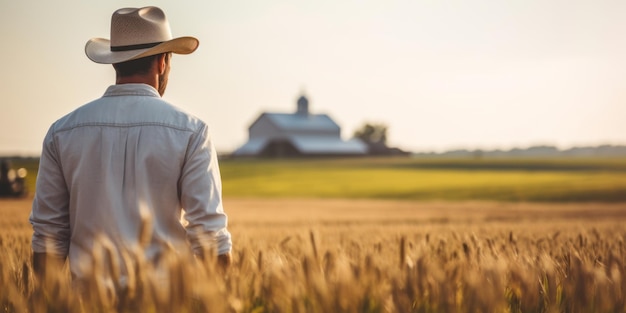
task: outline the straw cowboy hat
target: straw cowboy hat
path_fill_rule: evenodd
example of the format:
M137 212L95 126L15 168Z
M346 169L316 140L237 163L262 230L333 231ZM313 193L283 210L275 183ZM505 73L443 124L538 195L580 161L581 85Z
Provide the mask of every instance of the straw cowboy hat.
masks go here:
M162 53L171 52L179 54L189 54L195 51L199 44L198 38L190 37L184 37L172 38L170 27L164 12L158 7L144 7L142 8L125 8L115 11L112 16L110 40L102 38L92 38L86 43L85 52L88 58L97 63L106 64L119 63Z

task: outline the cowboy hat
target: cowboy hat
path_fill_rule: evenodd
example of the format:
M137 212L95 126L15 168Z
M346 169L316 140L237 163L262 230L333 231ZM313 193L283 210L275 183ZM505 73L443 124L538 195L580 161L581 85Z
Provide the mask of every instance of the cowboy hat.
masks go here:
M119 63L145 57L162 53L171 52L179 54L189 54L195 51L200 43L195 37L184 37L172 38L170 27L164 12L158 7L144 7L142 8L123 8L116 11L112 14L110 40L102 38L92 38L86 43L85 52L88 58L96 63L109 64Z

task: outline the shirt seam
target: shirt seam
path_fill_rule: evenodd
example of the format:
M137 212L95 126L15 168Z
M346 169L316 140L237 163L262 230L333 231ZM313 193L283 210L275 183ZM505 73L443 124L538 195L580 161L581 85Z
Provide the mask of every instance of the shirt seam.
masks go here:
M128 124L109 123L97 122L90 122L88 123L81 123L74 125L61 128L56 130L55 133L59 133L72 130L77 128L95 126L115 127L120 128L126 128L146 126L158 126L165 127L177 130L195 133L196 131L190 128L187 128L165 123L155 122L128 123Z
M113 97L132 96L144 96L156 98L160 98L154 94L150 93L136 92L112 92L110 93L106 93L102 96L105 97Z

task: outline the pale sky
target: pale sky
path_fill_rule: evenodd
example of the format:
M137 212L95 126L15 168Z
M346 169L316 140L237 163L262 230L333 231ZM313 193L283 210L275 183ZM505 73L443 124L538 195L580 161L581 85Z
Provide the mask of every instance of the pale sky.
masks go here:
M100 96L114 80L112 66L92 63L84 54L84 44L92 37L109 38L111 12L122 7L155 5L165 9L174 36L196 36L201 46L191 55L174 57L165 99L208 122L216 148L229 153L247 141L247 127L263 112L293 112L302 90L309 97L311 113L327 113L340 124L344 140L367 121L389 125L389 143L415 152L438 151L461 148L504 149L545 144L566 148L579 145L626 144L626 1L518 0L466 0L348 1L336 0L120 1L78 1L0 0L2 80L0 86L0 154L39 154L41 142L50 124L79 106Z

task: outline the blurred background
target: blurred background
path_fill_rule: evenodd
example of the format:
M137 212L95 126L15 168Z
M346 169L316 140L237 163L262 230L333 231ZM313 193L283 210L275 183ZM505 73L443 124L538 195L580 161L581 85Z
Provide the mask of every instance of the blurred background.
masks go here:
M625 197L626 93L626 40L626 3L619 1L400 1L176 1L123 1L89 2L72 0L57 2L0 0L0 26L3 30L0 120L0 156L9 161L15 174L22 167L29 173L25 183L32 193L42 139L51 123L81 105L101 96L107 86L115 82L112 66L91 63L84 54L84 44L92 37L108 38L111 13L121 7L155 5L165 9L175 37L191 35L200 39L200 48L190 56L175 56L165 99L205 120L210 125L214 143L222 159L225 194L236 196L358 197L424 199L483 199L537 201L623 201Z
M459 149L514 149L546 144L563 150L574 146L617 145L626 143L625 66L626 3L619 1L500 1L484 0L462 1L256 1L123 1L89 2L72 0L55 2L1 0L0 7L3 47L0 51L4 64L0 87L2 98L0 120L0 155L38 155L44 134L52 122L79 106L100 96L115 77L111 66L92 63L84 54L84 44L92 37L109 38L110 15L120 7L155 5L164 8L175 36L196 36L202 44L193 55L175 57L170 82L165 99L209 122L218 151L229 154L247 142L248 127L263 112L294 112L297 99L303 94L308 98L311 112L329 115L341 128L341 136L346 141L367 123L387 125L389 145L413 152L442 152Z

